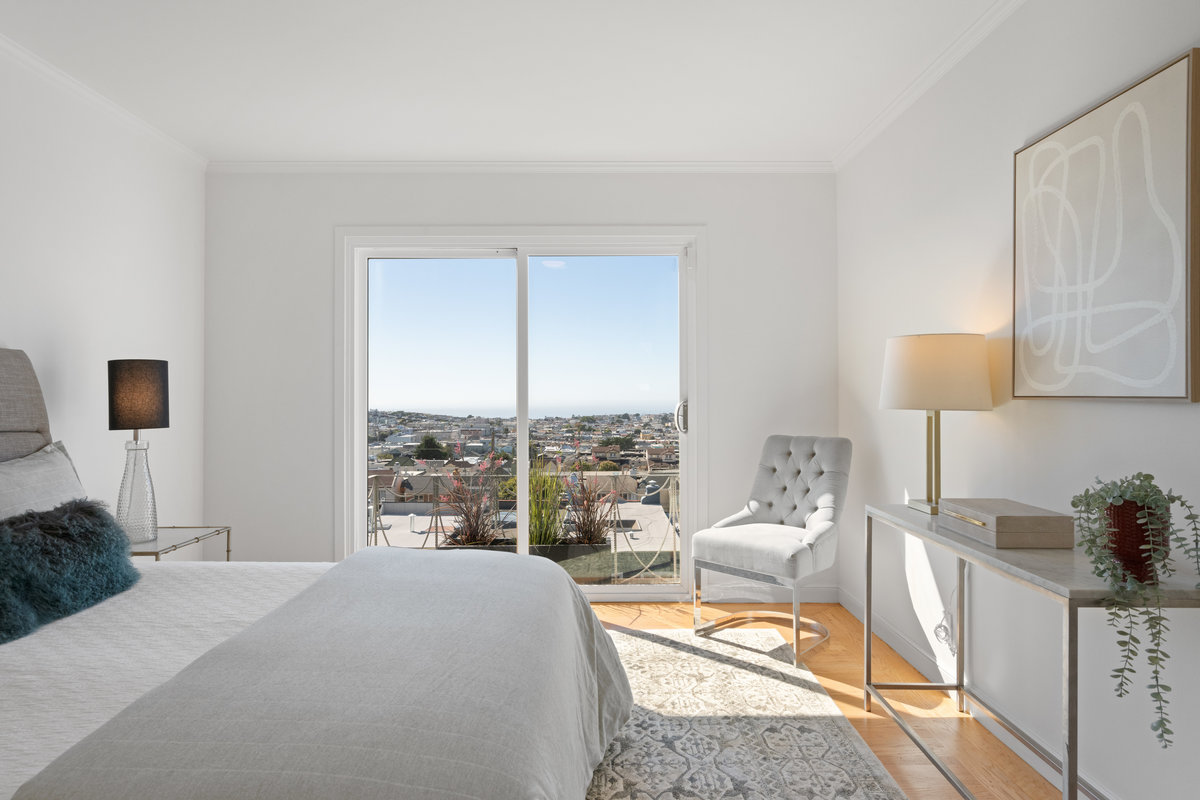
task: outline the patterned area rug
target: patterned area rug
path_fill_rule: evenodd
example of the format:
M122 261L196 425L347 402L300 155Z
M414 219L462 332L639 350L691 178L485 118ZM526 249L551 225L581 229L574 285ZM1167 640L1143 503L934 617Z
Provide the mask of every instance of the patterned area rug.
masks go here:
M592 800L901 800L903 793L807 668L792 667L792 651L776 630L725 630L709 638L695 637L690 630L612 631L632 686L635 705L631 719L616 738L596 771L586 799Z

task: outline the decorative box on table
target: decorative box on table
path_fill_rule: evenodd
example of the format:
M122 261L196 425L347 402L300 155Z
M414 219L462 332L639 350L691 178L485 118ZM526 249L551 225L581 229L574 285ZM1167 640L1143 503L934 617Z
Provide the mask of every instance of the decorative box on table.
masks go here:
M995 548L1074 548L1074 528L1072 516L1002 498L941 498L937 527L960 534Z

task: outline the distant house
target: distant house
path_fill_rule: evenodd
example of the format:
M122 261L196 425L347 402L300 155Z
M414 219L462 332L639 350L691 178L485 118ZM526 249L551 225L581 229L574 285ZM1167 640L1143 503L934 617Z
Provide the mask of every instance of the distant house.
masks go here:
M678 456L677 449L672 446L652 446L647 449L647 456L649 461L652 465L659 464L678 464Z
M580 474L583 480L590 486L598 489L606 494L611 491L615 491L620 499L630 501L638 499L638 479L628 474L616 472L585 472Z
M394 471L389 467L387 468L372 468L368 470L368 481L374 481L379 485L384 485L384 482L390 483L394 478Z
M397 493L397 498L409 502L436 504L448 491L453 480L451 476L426 474L406 478L403 482L403 493Z

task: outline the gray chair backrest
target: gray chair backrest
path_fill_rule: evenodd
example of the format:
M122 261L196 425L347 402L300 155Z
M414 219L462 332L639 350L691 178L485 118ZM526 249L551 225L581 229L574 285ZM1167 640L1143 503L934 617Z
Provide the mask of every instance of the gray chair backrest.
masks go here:
M0 462L23 457L37 451L51 442L48 416L39 382L29 359L24 351L0 348Z
M772 435L765 442L747 506L751 522L789 525L807 529L811 538L815 538L836 526L845 502L853 444L847 438L802 436Z

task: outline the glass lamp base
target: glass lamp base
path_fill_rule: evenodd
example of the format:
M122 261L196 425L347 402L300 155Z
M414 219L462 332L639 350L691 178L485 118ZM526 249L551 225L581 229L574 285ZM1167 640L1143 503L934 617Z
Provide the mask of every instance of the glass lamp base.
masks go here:
M119 494L115 519L126 533L131 543L147 542L157 538L157 519L154 492L148 465L148 442L135 440L126 442L126 464Z

